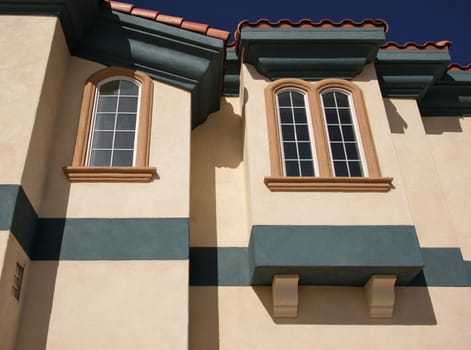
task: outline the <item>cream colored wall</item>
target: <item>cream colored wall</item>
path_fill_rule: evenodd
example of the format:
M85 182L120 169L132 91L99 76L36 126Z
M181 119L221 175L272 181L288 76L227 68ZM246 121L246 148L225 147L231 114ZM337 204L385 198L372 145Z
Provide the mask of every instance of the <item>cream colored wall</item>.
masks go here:
M27 287L27 281L29 270L29 259L17 241L9 231L0 231L0 323L0 350L13 350L15 345L15 340L18 328L22 306L24 302L24 292ZM17 261L25 267L23 278L23 282L19 302L12 294L13 279L16 271L16 265Z
M442 234L451 235L457 239L465 260L471 260L471 216L469 210L471 206L471 164L470 160L471 140L471 117L426 117L421 119L425 128L426 140L430 150L432 159L435 161L434 166L441 188L443 204L447 209L446 213L451 223L447 231L442 231ZM441 212L437 211L428 216L431 221L435 220L435 214Z
M465 301L471 297L471 288L446 288L397 287L394 317L388 320L369 319L363 289L358 287L325 287L301 286L299 292L298 318L274 319L272 315L271 287L190 287L190 350L245 349L261 350L306 349L336 350L345 346L356 349L411 349L454 349L467 350L471 341L471 329L468 324L471 313L471 304ZM218 295L218 302L214 301L214 295ZM219 347L215 338L219 338Z
M238 98L221 98L221 110L210 115L205 122L192 131L191 149L190 242L191 246L247 246L248 234L246 218L245 178L243 156L243 125Z
M0 131L0 149L2 149L2 166L0 166L0 183L22 184L34 207L39 208L45 181L47 159L49 152L50 140L60 97L63 73L69 55L58 19L54 17L18 16L0 16L0 48L0 80L2 87L0 91L0 115L2 119L2 127Z
M465 187L456 186L452 181L451 186L463 193L471 194L469 185L465 182L464 177L471 178L466 172L467 162L455 163L453 167L444 167L447 161L446 159L437 159L433 152L433 148L439 146L439 141L435 145L435 140L429 142L427 133L422 120L427 123L428 118L422 119L416 101L412 99L384 99L394 144L402 173L410 210L418 235L421 246L430 247L446 247L458 245L455 229L455 224L450 217L456 208L451 207L447 200L449 188L443 187L444 183L440 174L440 168L446 178L449 172L455 172L455 178L464 179L462 183ZM448 148L448 158L456 159L455 155L460 150Z
M63 174L62 167L71 165L80 111L84 83L89 76L104 66L72 56L67 72L62 102L57 125L54 131L55 141L50 155L48 180L45 198L40 211L40 217L138 217L189 217L189 211L191 97L189 93L162 83L154 82L154 94L152 120L150 155L150 166L156 166L159 178L149 183L69 183Z
M172 350L187 349L188 337L188 261L35 261L31 263L30 281L21 326L17 341L17 350L42 349L52 350L73 349L141 349L167 349Z
M264 177L270 175L270 170L264 88L269 82L258 74L251 65L243 65L242 73L246 90L245 119L246 162L248 177L248 192L251 211L250 216L253 224L318 225L396 225L412 223L404 191L399 167L390 133L384 105L373 65L366 66L363 72L353 80L363 91L367 110L382 174L384 176L393 177L394 188L386 193L298 192L270 192L263 182Z

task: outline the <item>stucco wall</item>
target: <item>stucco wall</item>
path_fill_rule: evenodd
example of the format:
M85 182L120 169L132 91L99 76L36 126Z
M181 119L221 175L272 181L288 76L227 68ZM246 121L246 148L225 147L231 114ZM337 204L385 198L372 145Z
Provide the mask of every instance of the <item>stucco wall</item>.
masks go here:
M270 192L263 182L264 177L270 175L270 169L264 89L269 82L257 73L255 69L249 65L245 65L242 70L245 92L245 100L246 162L248 177L248 191L251 210L250 216L253 224L338 225L389 225L412 224L402 183L401 175L391 137L385 110L373 65L366 66L364 71L353 80L363 91L366 107L379 160L382 176L393 177L393 189L386 193L359 192L355 193L333 192Z
M103 68L100 64L73 57L67 70L64 92L58 120L54 133L54 142L49 161L49 171L45 199L40 211L40 217L111 217L116 218L139 217L189 217L189 198L191 107L191 97L189 93L162 83L154 82L154 93L149 166L156 166L159 178L149 183L69 183L62 171L62 167L71 165L81 105L84 83L90 75Z
M9 184L22 184L34 207L38 210L41 202L47 168L51 136L61 95L62 81L66 64L69 56L59 21L54 17L16 16L0 16L0 31L2 35L0 42L2 49L0 53L0 81L3 87L0 91L0 114L2 118L2 127L0 131L0 146L2 153L0 172L0 183Z
M187 349L188 309L188 290L182 286L187 286L188 276L188 261L34 261L31 265L28 293L18 339L17 349L99 349Z
M221 110L210 115L207 121L192 131L191 150L191 165L190 242L191 246L247 246L248 240L248 233L246 219L245 180L243 154L243 122L241 116L239 98L221 98Z

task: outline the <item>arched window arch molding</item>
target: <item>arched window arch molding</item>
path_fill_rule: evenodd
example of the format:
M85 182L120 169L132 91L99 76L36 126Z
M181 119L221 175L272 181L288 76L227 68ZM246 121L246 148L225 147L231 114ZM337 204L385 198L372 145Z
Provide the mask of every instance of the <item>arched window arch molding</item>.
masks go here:
M392 178L381 176L377 155L375 149L370 126L362 92L360 88L352 82L339 79L327 79L314 83L310 83L297 79L280 79L268 85L265 89L265 95L269 144L271 175L264 178L264 182L271 191L389 191L391 184ZM283 157L282 157L278 116L277 96L279 92L288 89L296 89L305 93L307 97L307 108L310 112L310 117L313 129L311 133L315 139L311 141L316 150L319 173L314 176L285 176L283 169ZM329 91L341 91L349 95L353 105L351 106L356 116L357 128L364 158L365 176L361 177L334 176L330 147L321 94Z
M85 83L79 122L73 158L71 166L64 167L64 173L71 182L149 182L157 175L155 167L149 167L150 137L153 90L153 80L146 75L140 72L118 67L110 67L101 70L90 76ZM90 147L89 143L98 90L104 84L121 78L136 82L139 86L137 125L136 140L134 150L134 166L87 166L87 155Z

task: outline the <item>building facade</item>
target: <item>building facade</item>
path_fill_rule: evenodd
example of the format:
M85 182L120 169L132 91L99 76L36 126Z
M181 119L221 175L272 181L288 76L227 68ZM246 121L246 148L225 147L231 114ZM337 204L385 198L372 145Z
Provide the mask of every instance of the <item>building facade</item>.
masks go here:
M0 135L0 349L231 349L337 349L344 346L378 349L468 349L471 345L471 262L471 192L468 150L471 146L471 68L450 64L449 42L401 45L386 42L387 25L383 20L300 22L241 21L232 44L227 44L229 33L205 25L112 1L26 0L18 3L0 0Z

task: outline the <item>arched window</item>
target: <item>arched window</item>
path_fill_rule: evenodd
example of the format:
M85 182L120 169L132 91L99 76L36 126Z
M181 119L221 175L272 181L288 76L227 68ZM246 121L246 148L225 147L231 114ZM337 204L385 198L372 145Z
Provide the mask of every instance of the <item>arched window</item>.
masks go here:
M389 191L392 178L381 177L375 149L361 90L354 83L338 79L327 79L313 84L297 79L280 79L267 86L265 90L271 171L271 176L267 176L264 180L270 191Z
M149 153L153 83L145 74L127 69L113 67L104 69L92 75L86 82L83 96L82 107L72 165L64 168L64 172L70 181L131 182L144 182L151 181L156 174L156 169L149 166Z

